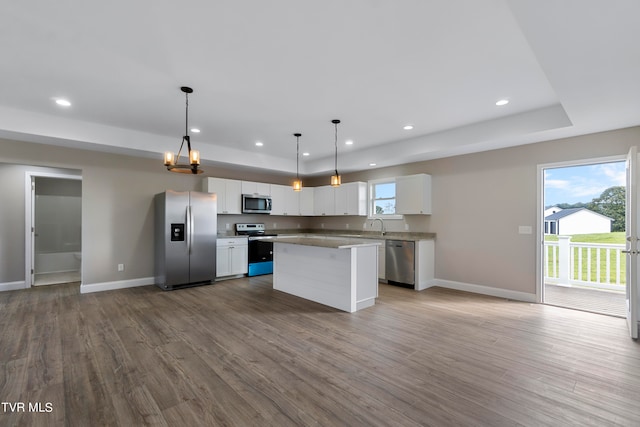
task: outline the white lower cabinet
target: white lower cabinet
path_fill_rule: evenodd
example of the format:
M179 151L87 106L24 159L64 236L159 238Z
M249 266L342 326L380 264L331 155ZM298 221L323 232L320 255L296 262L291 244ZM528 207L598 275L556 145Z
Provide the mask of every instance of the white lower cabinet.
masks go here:
M242 275L248 273L248 241L247 237L230 237L226 238L217 238L216 265L216 278L228 276Z

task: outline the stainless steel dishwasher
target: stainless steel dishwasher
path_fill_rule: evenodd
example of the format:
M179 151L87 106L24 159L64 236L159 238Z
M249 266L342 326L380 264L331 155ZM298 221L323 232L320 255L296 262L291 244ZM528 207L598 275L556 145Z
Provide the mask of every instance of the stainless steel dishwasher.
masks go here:
M386 247L385 257L386 267L386 278L388 282L393 283L415 286L415 241L393 240L386 240Z

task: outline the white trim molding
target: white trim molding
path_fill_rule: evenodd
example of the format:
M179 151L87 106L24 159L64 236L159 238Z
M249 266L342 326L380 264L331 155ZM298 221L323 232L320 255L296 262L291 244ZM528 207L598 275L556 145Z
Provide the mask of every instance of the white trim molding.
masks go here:
M89 284L81 284L80 289L81 294L114 290L135 287L151 285L155 283L155 277L147 277L145 278L133 279L127 280L108 282L97 283Z
M431 286L437 286L445 288L492 296L507 299L532 303L537 303L536 294L497 288L481 285L453 281L440 279L434 279L431 281Z
M25 281L14 281L16 282L12 282L0 283L0 292L3 291L21 290L26 288L26 286Z

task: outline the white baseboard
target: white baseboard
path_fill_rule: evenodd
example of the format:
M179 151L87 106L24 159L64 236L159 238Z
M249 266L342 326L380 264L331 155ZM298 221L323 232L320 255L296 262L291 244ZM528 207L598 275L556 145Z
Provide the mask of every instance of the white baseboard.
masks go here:
M0 283L0 291L7 291L25 289L26 283L25 285L25 281L15 281L17 282L12 282Z
M440 279L434 279L429 282L430 286L437 286L445 288L464 291L497 297L519 301L534 303L537 302L536 294L527 293L518 291L509 290L474 284L453 281Z
M148 277L146 278L132 279L128 280L108 282L97 283L89 284L81 284L80 289L81 294L88 293L128 288L142 286L151 285L155 283L155 277Z

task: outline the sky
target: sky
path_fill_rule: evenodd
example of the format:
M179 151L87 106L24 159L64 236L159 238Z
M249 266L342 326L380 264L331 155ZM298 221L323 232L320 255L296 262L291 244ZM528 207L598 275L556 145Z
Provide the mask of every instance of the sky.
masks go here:
M544 184L544 203L546 207L562 203L567 203L571 204L581 202L587 203L600 196L604 190L613 186L626 186L626 180L625 161L617 162L549 169L545 169Z

